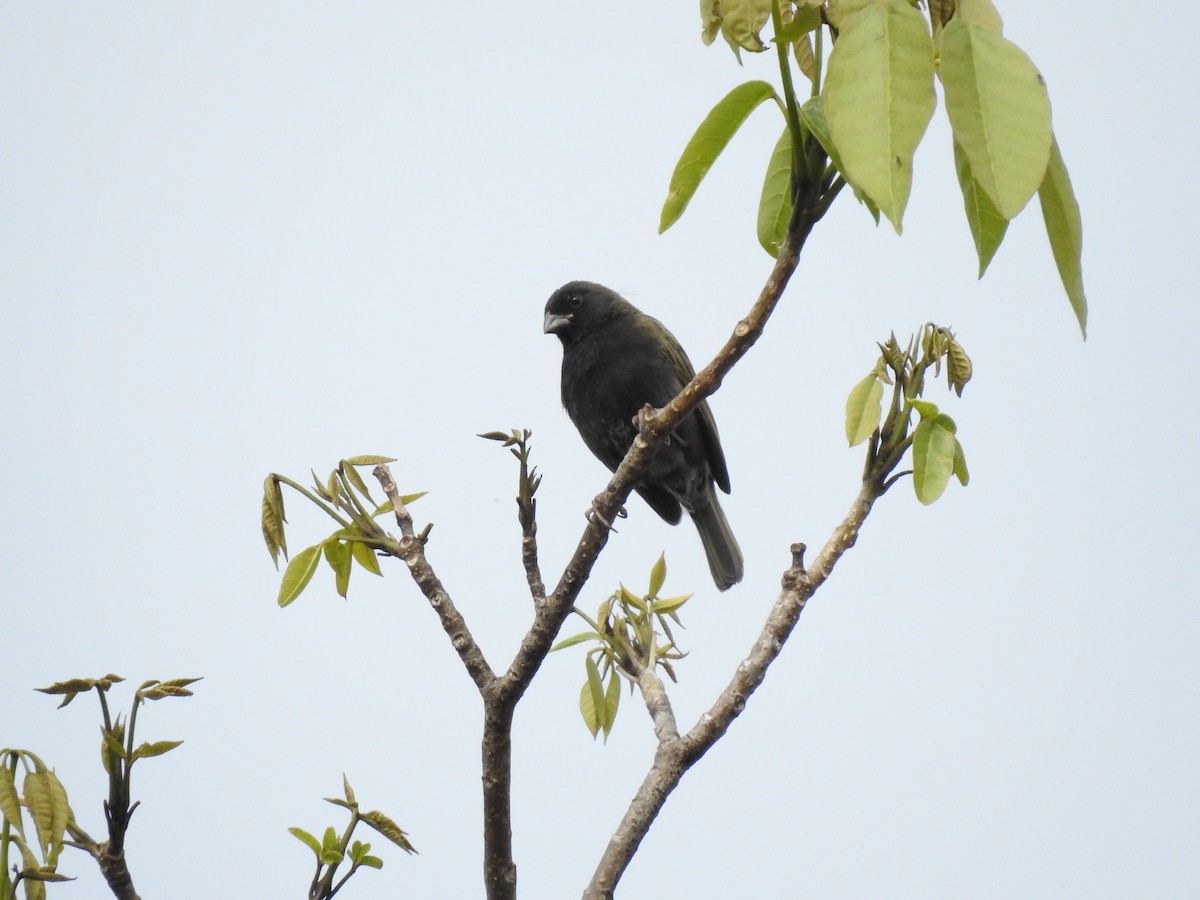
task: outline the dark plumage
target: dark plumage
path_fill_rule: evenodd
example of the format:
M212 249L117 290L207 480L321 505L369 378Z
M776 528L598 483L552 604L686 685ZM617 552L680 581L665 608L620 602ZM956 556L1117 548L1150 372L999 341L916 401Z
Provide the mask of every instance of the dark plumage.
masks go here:
M589 282L573 281L556 290L545 306L544 331L558 336L563 346L561 401L590 451L614 472L637 435L634 418L646 403L661 409L694 377L694 369L678 341L658 320L644 314L607 287ZM653 460L635 489L667 523L677 524L686 509L698 528L716 586L723 591L742 580L743 557L718 501L713 482L726 493L730 491L729 476L716 425L707 402L703 402L680 423Z

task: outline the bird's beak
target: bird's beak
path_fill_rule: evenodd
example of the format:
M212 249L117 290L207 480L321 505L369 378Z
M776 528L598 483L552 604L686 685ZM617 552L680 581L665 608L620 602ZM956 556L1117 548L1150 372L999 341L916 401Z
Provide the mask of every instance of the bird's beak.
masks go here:
M544 333L550 333L557 334L565 329L570 325L571 319L571 315L558 315L547 311L544 318Z

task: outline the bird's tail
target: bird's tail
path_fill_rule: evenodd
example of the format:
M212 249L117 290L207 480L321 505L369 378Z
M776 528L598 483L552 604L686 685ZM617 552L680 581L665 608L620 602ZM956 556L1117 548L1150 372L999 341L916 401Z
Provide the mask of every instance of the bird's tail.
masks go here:
M690 514L699 532L714 581L719 590L724 591L743 579L743 556L721 507L715 492L710 486L708 501Z

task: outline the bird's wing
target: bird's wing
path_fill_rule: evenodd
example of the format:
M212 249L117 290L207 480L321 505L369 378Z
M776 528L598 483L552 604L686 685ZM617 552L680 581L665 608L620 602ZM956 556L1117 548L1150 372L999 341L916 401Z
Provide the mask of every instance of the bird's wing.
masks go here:
M721 444L715 420L707 400L700 403L696 410L698 418L706 456L713 479L723 492L730 493L730 482L727 465ZM681 379L680 390L695 376L694 369L682 347L670 332L663 328L664 344L668 357Z

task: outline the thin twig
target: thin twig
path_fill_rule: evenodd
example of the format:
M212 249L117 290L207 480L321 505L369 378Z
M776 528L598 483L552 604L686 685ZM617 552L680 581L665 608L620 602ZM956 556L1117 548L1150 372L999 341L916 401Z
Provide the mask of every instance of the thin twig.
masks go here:
M391 500L397 521L403 536L399 541L388 539L381 541L382 548L405 562L413 579L434 610L470 676L482 693L487 693L495 680L495 675L461 615L426 557L424 542L415 534L412 519L401 499L394 480L386 464L380 464L373 471L387 497Z

